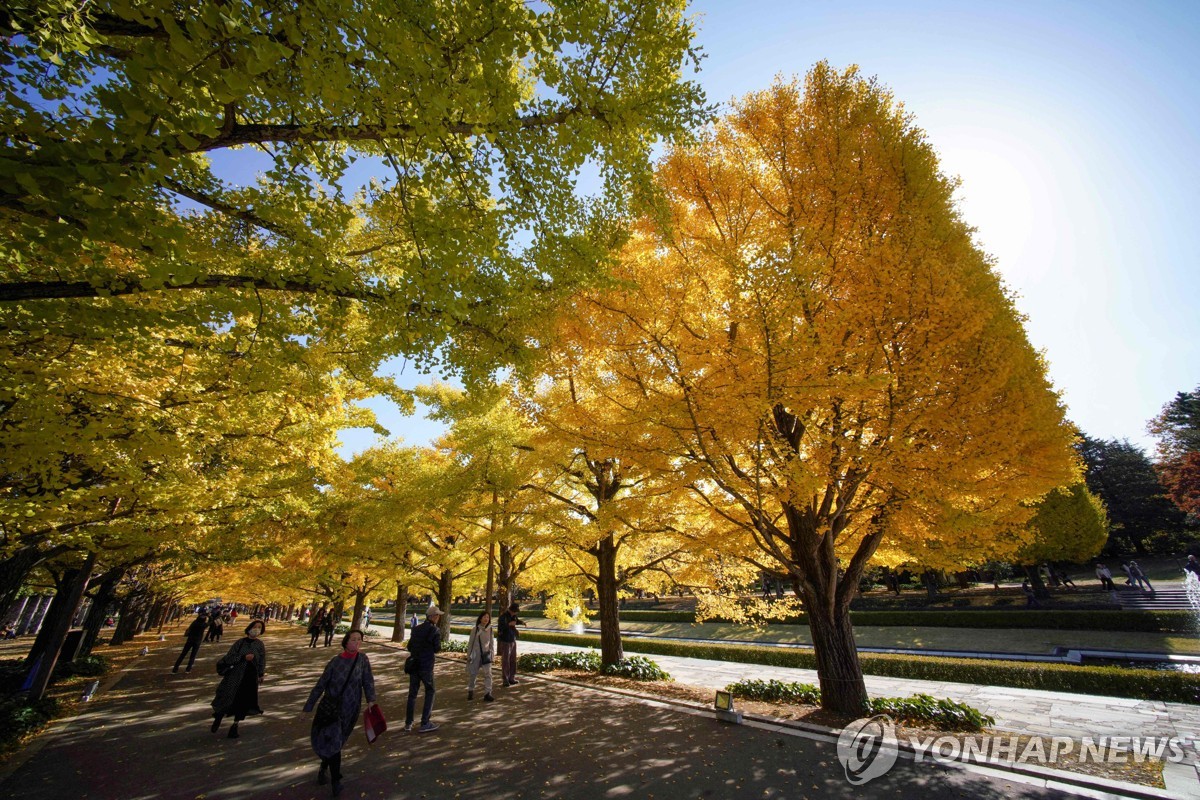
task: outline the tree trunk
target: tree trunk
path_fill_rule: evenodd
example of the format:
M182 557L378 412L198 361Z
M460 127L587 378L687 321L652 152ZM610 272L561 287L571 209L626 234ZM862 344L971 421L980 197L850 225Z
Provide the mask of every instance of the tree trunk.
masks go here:
M10 607L3 620L4 625L12 624L14 628L21 618L31 597L27 595L18 602Z
M397 585L395 606L394 607L394 623L391 641L395 643L399 643L404 641L404 635L407 628L406 620L407 614L407 586L398 582Z
M507 610L514 600L513 585L515 563L514 548L509 544L502 542L499 545L499 570L498 579L499 607L500 611Z
M617 664L623 657L623 652L619 618L618 585L616 566L618 548L611 532L597 544L594 554L598 560L597 583L597 593L599 605L599 619L601 630L601 650L602 664L606 666Z
M922 581L926 588L928 598L932 600L937 598L939 594L939 578L937 572L928 568L922 575Z
M1047 599L1051 596L1041 576L1038 566L1034 565L1022 565L1024 571L1029 580L1035 596L1040 599Z
M354 596L354 604L350 626L351 629L357 629L361 630L361 624L365 608L368 591L364 588L355 591Z
M140 594L132 593L123 598L116 627L109 645L119 645L131 639L135 634L140 605L144 599Z
M36 634L40 631L42 623L54 598L49 595L39 596L38 601L28 619L25 623L23 629L18 631L19 635Z
M55 629L59 626L60 618L69 631L71 613L66 608L69 598L69 590L76 576L76 570L66 570L58 582L56 594L52 596L43 619L43 623L29 651L26 655L24 665L30 668L42 656L47 652Z
M443 570L439 578L438 589L438 605L443 614L439 622L439 628L443 642L448 642L450 638L451 626L451 614L453 582L453 576L451 570Z
M107 610L115 598L116 585L124 574L124 569L114 568L103 575L94 596L91 608L83 626L84 631L77 657L89 656L94 647L107 616Z
M36 668L29 696L32 701L41 700L44 696L62 648L70 628L70 623L84 596L96 558L95 553L89 553L83 565L73 572L71 580L67 585L61 614L47 628L52 629L44 654Z
M335 628L341 624L343 618L345 601L343 600L338 600L334 605L330 612L332 615L333 621Z
M489 543L488 566L485 595L485 611L490 615L492 614L493 600L495 585L495 573L496 543L493 541Z
M15 601L26 579L36 566L40 563L49 555L62 552L65 548L55 548L52 553L42 553L37 545L32 545L19 548L10 556L0 561L0 608L7 608Z
M838 608L835 602L823 596L818 597L805 593L804 600L806 614L812 638L821 692L821 706L826 710L861 716L867 712L868 698L862 673L848 607Z

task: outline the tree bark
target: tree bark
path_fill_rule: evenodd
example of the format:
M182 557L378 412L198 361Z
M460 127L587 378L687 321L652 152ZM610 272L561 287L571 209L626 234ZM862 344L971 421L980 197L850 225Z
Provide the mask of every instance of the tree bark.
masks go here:
M10 556L0 561L0 608L7 608L15 601L26 579L35 567L48 556L59 553L65 548L56 548L53 553L43 553L38 546L34 545L21 547Z
M101 578L93 599L92 605L83 626L84 631L77 657L90 655L98 638L104 622L107 618L107 610L115 598L117 584L123 575L125 570L120 568L115 568L105 573Z
M821 691L822 709L859 716L866 713L869 704L848 607L839 608L824 597L815 597L805 592L805 611L811 632Z
M357 629L361 630L361 624L366 604L366 600L368 592L365 588L354 591L354 604L350 626L351 629Z
M618 586L616 567L618 547L611 532L597 543L594 553L598 561L597 584L597 593L599 605L599 619L601 630L601 650L602 664L606 666L617 664L623 657L623 651L619 617Z
M1049 599L1051 595L1043 580L1037 565L1021 565L1024 571L1029 580L1035 596L1040 599Z
M438 586L438 605L443 614L439 622L439 628L444 643L449 641L451 630L451 614L453 583L453 573L447 569L440 574Z
M30 667L42 656L47 652L54 631L58 626L61 619L68 629L72 613L66 609L69 598L69 590L76 576L76 570L66 570L57 583L56 592L51 598L44 617L42 626L38 632L30 649L25 658L25 666Z
M31 597L27 595L18 602L12 604L4 617L3 622L6 625L10 624L14 625L20 620Z
M83 565L74 571L67 588L62 606L62 613L58 614L52 625L46 627L51 630L44 653L35 670L33 681L29 694L30 700L37 701L44 697L60 653L70 628L70 623L82 600L87 587L96 558L95 553L89 553Z
M394 623L391 641L395 643L399 643L404 641L404 636L407 629L406 621L407 613L407 586L398 582L397 584L396 597L394 609Z
M508 609L513 601L513 589L512 585L514 574L515 560L513 547L507 543L501 542L499 546L499 563L498 590L500 599L499 606L502 611Z
M485 595L485 611L490 615L492 614L493 600L495 585L495 559L496 543L493 541L489 543L488 566Z

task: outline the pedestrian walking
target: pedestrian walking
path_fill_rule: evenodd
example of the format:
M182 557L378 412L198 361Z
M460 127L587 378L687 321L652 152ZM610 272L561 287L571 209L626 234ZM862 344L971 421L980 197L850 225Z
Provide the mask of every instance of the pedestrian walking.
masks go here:
M362 651L363 632L354 628L342 638L342 652L329 661L307 700L303 710L307 713L318 708L312 724L310 737L313 750L320 759L317 783L324 786L328 775L332 780L332 794L337 797L342 790L341 752L357 722L362 698L364 694L370 708L376 706L376 692L369 659ZM318 707L319 700L324 706Z
M517 652L516 642L519 635L517 628L526 624L518 618L519 605L514 601L506 611L501 614L498 623L498 629L496 634L501 661L503 682L506 687L518 684L516 676Z
M258 687L265 677L266 655L265 647L260 638L265 629L265 624L260 620L252 620L245 630L245 636L234 643L226 655L219 660L217 668L222 677L212 704L214 720L211 727L212 732L217 732L224 716L234 715L234 722L228 733L228 738L239 738L238 723L246 717L263 713L258 703Z
M1200 580L1200 562L1194 554L1188 556L1188 558L1184 568L1185 574L1185 580L1187 577L1187 573L1190 573Z
M435 605L431 605L426 612L426 620L414 629L407 646L410 652L411 668L407 662L405 670L409 675L409 688L406 707L406 719L404 729L407 733L412 729L417 693L424 686L424 700L419 733L435 731L439 726L430 720L435 695L434 674L435 654L441 650L441 634L437 624L443 612Z
M307 631L310 636L309 648L315 648L321 633L321 627L322 619L320 615L314 615L310 620Z
M477 617L477 621L469 637L467 666L468 684L468 700L473 700L478 675L483 672L484 693L484 701L489 702L494 701L493 693L492 663L495 655L495 647L490 614L486 610Z
M325 648L331 646L333 637L335 632L335 624L332 613L327 613L322 620L321 629L325 636L324 643Z
M216 614L210 623L209 630L211 637L211 641L219 643L223 635L224 621L220 614Z
M1103 563L1097 563L1095 567L1095 573L1100 581L1103 590L1116 591L1116 586L1112 578L1110 570Z
M1154 590L1144 573L1136 561L1131 560L1128 565L1128 571L1138 587L1143 587L1147 590L1153 593Z
M191 671L201 643L204 639L205 632L208 628L208 619L206 613L201 611L196 618L185 631L185 644L173 667L172 672L177 673L184 658L189 657L185 672Z

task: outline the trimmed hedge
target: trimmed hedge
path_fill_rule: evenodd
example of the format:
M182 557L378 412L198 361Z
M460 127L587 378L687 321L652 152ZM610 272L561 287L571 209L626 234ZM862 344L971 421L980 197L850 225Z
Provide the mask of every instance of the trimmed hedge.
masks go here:
M1200 701L1200 675L1179 672L1132 669L1116 667L1089 667L1061 664L867 653L858 653L864 674L870 675L1079 693L1128 698L1193 703ZM622 642L625 651L816 670L816 659L812 651L790 648L719 644L653 639L631 638ZM522 631L521 636L527 640L578 647L595 647L600 643L597 636L528 631ZM455 632L468 633L467 628L458 628Z
M995 724L994 718L981 712L967 704L947 699L937 699L927 694L920 693L904 698L869 698L869 714L886 714L894 719L913 724L932 723L941 730L978 731ZM765 681L749 679L727 685L726 690L738 697L751 700L819 705L821 697L820 689L810 684L791 683L774 680Z
M600 653L591 649L582 652L571 652L526 654L519 657L518 666L523 671L534 673L563 669L593 672L641 681L671 681L672 677L653 661L643 656L633 656L621 659L616 665L602 666Z

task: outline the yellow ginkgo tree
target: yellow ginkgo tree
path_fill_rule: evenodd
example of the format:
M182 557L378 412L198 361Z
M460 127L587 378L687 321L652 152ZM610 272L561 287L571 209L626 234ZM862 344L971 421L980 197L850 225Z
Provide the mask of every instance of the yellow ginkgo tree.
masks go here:
M800 82L781 82L737 101L728 116L663 157L657 173L664 200L660 215L639 219L620 255L612 288L583 292L559 322L554 374L586 389L606 422L587 430L595 445L617 448L646 467L676 474L711 514L738 532L742 556L788 572L811 628L825 708L860 714L868 703L848 609L862 575L880 544L903 551L925 541L952 541L985 549L990 536L1030 518L1034 500L1075 478L1070 431L1040 355L1030 346L1011 298L954 206L955 183L940 172L935 152L909 115L874 80L821 63Z

